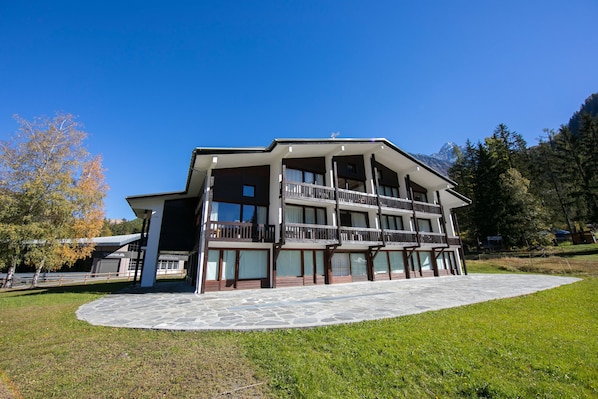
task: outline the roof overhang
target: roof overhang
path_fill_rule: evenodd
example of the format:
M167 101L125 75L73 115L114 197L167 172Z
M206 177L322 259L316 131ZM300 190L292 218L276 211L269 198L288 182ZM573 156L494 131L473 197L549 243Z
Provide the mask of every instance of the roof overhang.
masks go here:
M342 138L344 139L275 139L268 147L238 147L234 148L204 147L197 147L192 152L185 190L180 192L132 196L126 198L130 206L138 217L143 217L145 211L153 209L160 203L170 199L185 198L200 195L207 173L212 169L216 169L264 165L286 157L292 158L374 154L376 161L402 174L409 175L411 180L435 191L451 189L457 186L455 182L396 146L385 138L360 139ZM471 201L462 196L463 202Z

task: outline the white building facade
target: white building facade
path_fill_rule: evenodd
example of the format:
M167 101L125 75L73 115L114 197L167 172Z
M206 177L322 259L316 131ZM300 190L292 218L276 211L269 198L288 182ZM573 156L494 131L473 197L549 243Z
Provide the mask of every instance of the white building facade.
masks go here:
M198 293L221 290L341 283L464 274L465 270L457 227L451 211L455 208L468 205L470 201L453 190L455 183L403 151L385 139L279 139L266 148L197 148L193 151L185 190L181 192L127 197L128 202L137 215L146 219L147 240L141 282L141 286L151 286L155 283L159 254L165 252L189 256L188 277Z

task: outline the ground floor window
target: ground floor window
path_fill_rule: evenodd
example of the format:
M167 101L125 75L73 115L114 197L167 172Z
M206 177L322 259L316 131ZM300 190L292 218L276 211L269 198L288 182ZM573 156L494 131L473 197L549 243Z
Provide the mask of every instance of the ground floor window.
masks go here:
M405 271L403 252L395 251L388 252L388 254L390 263L391 273L404 273Z
M378 253L374 259L373 263L374 269L374 274L385 274L389 272L389 265L387 253L383 252L378 252Z
M269 254L269 250L240 250L218 249L213 249L208 251L208 255L206 273L206 280L235 280L236 275L239 280L246 279L264 279L268 277Z
M421 269L422 271L426 271L433 270L432 261L432 253L427 251L421 251L423 252L419 252L419 257Z
M373 264L374 274L395 273L393 274L403 273L405 272L403 252L401 251L380 251L373 260Z
M351 253L350 259L351 263L351 274L355 276L363 276L367 275L367 259L365 253Z
M324 251L320 250L281 250L276 261L276 272L277 277L290 277L313 276L315 274L320 276L324 275Z
M335 253L332 257L332 272L333 276L362 276L367 275L367 259L365 253Z
M436 259L437 265L438 270L442 270L447 269L447 268L444 261L444 252L441 252L437 257Z
M335 253L332 257L332 272L333 276L350 276L350 258L348 253Z
M239 279L262 279L268 277L268 250L239 250Z
M302 263L301 256L302 254L300 250L284 250L279 253L276 264L277 266L277 277L303 276L302 267Z

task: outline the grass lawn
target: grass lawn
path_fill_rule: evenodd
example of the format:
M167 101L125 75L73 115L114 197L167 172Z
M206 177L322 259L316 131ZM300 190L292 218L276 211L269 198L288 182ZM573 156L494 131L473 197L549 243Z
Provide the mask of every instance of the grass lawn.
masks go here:
M126 285L118 283L0 293L0 380L6 390L0 389L0 398L9 390L17 391L12 397L35 398L219 398L242 397L363 398L587 398L598 397L598 275L595 258L590 260L595 265L583 273L584 281L530 295L392 319L312 329L241 333L237 332L175 332L98 327L76 320L74 313L79 306ZM500 264L468 262L469 272L501 270ZM569 254L569 261L594 256Z

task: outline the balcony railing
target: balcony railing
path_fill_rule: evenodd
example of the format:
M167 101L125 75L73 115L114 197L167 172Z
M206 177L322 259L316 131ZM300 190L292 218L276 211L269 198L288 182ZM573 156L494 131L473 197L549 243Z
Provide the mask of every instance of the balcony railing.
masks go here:
M448 244L452 246L457 246L461 245L461 243L459 237L448 237L447 240L448 240Z
M234 222L228 222L210 221L210 240L235 241L266 242L274 242L275 234L275 226L270 225Z
M329 187L297 182L286 182L285 187L285 193L288 198L294 198L335 201L335 190ZM441 209L439 205L421 202L400 198L389 197L380 195L380 204L382 207L412 211L415 205L415 211L441 215ZM340 203L346 203L373 206L377 206L377 197L374 195L350 190L338 189Z
M342 202L356 204L373 206L377 206L377 201L375 195L368 195L370 194L350 190L340 189L338 190L339 196L339 201Z
M417 243L417 233L412 231L390 230L384 230L385 241L389 243L403 243L412 244Z
M414 201L414 207L415 211L436 214L442 214L440 205Z
M285 193L287 197L292 198L312 199L325 200L329 200L334 201L335 199L334 189L329 187L311 184L295 182L286 182L285 187Z
M411 200L399 198L383 196L381 194L380 198L381 206L389 208L400 209L412 211L412 204Z
M420 237L420 242L423 244L446 244L446 238L444 234L440 233L425 232L421 232L419 233Z
M338 229L333 226L307 224L285 223L285 238L292 241L296 240L299 241L337 241L338 237L337 233Z
M381 231L377 229L365 228L341 227L341 236L343 241L372 242L381 242Z

